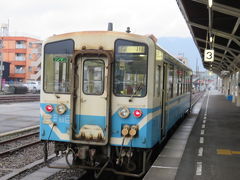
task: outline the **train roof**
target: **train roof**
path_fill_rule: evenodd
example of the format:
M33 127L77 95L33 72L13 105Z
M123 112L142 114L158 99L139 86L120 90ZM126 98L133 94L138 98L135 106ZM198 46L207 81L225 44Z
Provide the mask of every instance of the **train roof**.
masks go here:
M154 44L162 51L170 57L171 61L176 64L191 71L192 71L191 69L181 62L175 57L168 52L157 44L157 39L154 35L150 34L146 35L142 35L131 33L122 32L112 31L81 31L79 32L73 32L56 35L54 35L48 38L45 42L45 44L50 42L63 40L65 39L69 39L73 38L74 39L82 35L90 36L97 35L102 36L100 37L107 36L111 36L117 39L118 38L124 38L128 39L137 40L148 43L149 44Z
M163 48L158 44L156 44L160 49L171 57L171 59L173 62L174 63L189 70L190 71L192 71L192 69L180 61L175 57L168 52L168 51Z
M81 31L79 32L73 32L67 33L56 35L54 35L50 37L46 40L47 42L56 41L58 39L66 39L71 37L75 37L81 35L98 35L103 36L108 35L108 36L125 37L138 38L142 40L152 39L147 36L149 35L140 35L132 33L121 32L113 31Z

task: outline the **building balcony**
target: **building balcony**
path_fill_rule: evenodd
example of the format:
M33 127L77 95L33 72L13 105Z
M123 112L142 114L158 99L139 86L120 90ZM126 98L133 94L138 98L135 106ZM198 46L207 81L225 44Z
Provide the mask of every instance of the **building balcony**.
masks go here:
M26 74L24 73L10 73L10 78L25 78L26 76Z
M13 61L13 63L12 64L20 66L26 66L26 61Z
M26 45L24 44L16 44L16 49L26 49Z
M14 49L14 52L17 53L21 53L26 54L27 53L27 49Z
M15 74L25 74L26 73L25 70L19 69L15 69Z
M23 56L16 56L15 59L17 61L25 61L27 59Z

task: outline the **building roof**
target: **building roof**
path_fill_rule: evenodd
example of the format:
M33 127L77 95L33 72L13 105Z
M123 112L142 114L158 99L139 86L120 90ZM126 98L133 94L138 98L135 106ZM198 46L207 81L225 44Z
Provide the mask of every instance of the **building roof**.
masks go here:
M240 0L214 0L211 8L209 9L208 0L176 0L181 11L187 23L196 45L198 49L203 60L203 64L205 68L211 70L215 73L220 75L224 72L229 72L228 74L235 72L240 70ZM204 52L205 48L210 49L214 49L214 62L204 62ZM212 44L210 41L210 37L212 37Z

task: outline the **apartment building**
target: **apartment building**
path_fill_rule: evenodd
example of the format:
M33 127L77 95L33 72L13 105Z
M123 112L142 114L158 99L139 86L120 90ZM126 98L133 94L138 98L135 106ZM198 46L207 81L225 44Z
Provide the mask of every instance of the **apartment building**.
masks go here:
M9 62L10 64L10 68L9 79L10 81L19 82L23 82L40 80L41 52L42 42L39 40L34 38L28 37L22 37L2 36L0 40L0 55L3 60L3 62Z

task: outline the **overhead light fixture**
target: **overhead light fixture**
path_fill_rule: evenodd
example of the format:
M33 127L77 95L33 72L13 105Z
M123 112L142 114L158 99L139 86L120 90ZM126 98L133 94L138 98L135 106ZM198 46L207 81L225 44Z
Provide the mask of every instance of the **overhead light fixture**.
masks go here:
M213 0L208 0L208 7L211 8L213 4Z
M210 43L214 42L213 41L213 37L211 36L209 40L210 40Z

